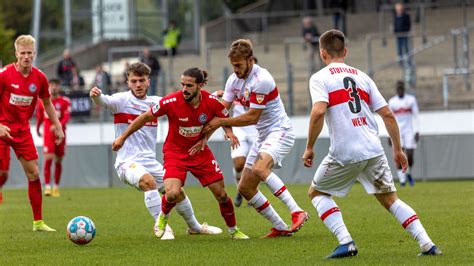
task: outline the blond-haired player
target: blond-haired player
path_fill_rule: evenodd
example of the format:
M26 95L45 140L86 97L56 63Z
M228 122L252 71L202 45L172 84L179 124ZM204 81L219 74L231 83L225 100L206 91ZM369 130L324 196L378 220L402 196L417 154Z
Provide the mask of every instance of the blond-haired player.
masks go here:
M61 124L57 117L55 109L51 102L48 86L48 81L44 73L37 68L33 66L33 60L36 55L35 46L35 39L30 35L20 35L14 43L15 49L16 62L8 65L0 70L0 124L7 126L10 130L11 138L5 137L0 137L0 141L4 145L12 147L28 179L28 194L33 213L33 231L56 231L44 223L42 216L42 192L38 166L38 155L30 130L29 121L36 107L38 98L40 98L44 106L45 111L55 127L54 133L56 136L56 144L60 143L64 137L64 135Z

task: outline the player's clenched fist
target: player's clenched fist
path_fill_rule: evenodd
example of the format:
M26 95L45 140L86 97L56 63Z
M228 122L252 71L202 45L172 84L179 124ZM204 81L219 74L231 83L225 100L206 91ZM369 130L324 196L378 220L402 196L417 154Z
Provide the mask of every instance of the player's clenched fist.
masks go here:
M93 87L90 91L90 97L97 97L101 95L102 93L102 91L97 87Z
M120 150L124 143L124 139L120 136L116 138L112 144L112 149L113 151L117 151Z
M312 167L312 165L314 157L314 151L311 149L306 149L302 157L303 162L305 167Z

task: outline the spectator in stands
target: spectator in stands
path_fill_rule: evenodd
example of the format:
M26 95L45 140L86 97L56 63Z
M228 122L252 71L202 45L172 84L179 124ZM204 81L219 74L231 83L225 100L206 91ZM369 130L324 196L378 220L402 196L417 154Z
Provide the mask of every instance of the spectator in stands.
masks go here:
M144 47L142 56L140 57L140 61L144 63L150 67L151 68L151 72L149 76L150 80L149 95L157 95L157 83L161 68L158 59L154 56L150 54L149 48L145 48Z
M348 0L331 0L330 5L330 6L333 10L333 22L334 28L339 30L343 32L347 38L347 33L346 14L348 7Z
M73 83L73 79L78 77L74 77L74 71L72 70L76 68L76 64L72 58L70 54L70 53L69 49L65 49L63 53L63 58L59 63L57 67L57 75L60 80L61 80L62 86L71 87L72 87Z
M320 34L316 26L313 22L311 17L308 16L303 18L302 35L305 41L307 47L309 51L310 61L310 68L311 72L315 72L316 69L315 64L315 54L318 59L319 64L318 69L322 64L319 58L319 38Z
M70 83L70 89L71 87L73 91L78 91L83 89L85 84L84 79L80 74L80 72L78 68L76 67L71 68L72 76L73 77Z
M163 41L163 46L168 49L171 50L171 55L174 56L177 54L177 49L179 45L181 38L181 32L177 25L176 21L172 20L170 20L168 24L168 28L163 31L164 40Z
M112 85L111 78L108 72L104 71L102 65L103 64L97 64L95 70L96 68L96 71L93 84L95 85L93 86L100 88L100 89L108 94L112 94Z
M403 4L399 2L395 4L394 23L393 25L395 34L397 39L397 54L399 59L402 59L403 56L409 52L409 37L408 35L410 31L411 27L411 20L409 14L405 10ZM407 59L410 59L406 62L411 66L410 58ZM404 61L400 60L400 65L403 66L403 62Z

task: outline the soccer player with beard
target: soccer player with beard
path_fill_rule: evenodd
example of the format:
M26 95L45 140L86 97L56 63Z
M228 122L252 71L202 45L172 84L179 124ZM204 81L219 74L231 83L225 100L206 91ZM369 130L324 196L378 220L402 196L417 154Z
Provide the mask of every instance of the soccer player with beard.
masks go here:
M172 208L181 201L179 196L185 183L187 172L191 172L199 181L202 186L208 187L218 202L221 213L227 226L232 239L249 239L237 226L233 205L225 190L222 172L212 152L207 145L207 141L212 132L206 135L201 132L204 124L216 117L228 117L228 112L220 102L217 97L202 89L207 81L207 73L197 68L190 68L183 72L181 79L181 91L170 94L163 98L154 106L134 120L129 126L113 143L113 150L120 150L128 137L148 123L155 121L159 117L164 115L168 117L169 128L167 137L163 147L165 173L164 177L165 195L162 200L162 210L156 223L158 237L163 234ZM224 128L228 138L232 141L232 145L237 145L238 141L230 128Z
M28 194L33 213L33 231L56 231L44 223L42 216L42 198L41 183L39 177L38 160L38 155L30 130L29 121L36 107L38 98L42 100L46 112L55 127L54 132L56 136L56 144L62 143L64 136L61 124L57 117L56 112L51 102L48 86L48 81L44 73L32 65L36 54L35 47L35 39L30 35L21 35L15 41L14 45L17 62L8 65L0 70L0 124L7 126L10 130L11 139L5 136L0 138L1 145L4 145L12 147L28 179Z
M308 213L300 208L278 175L272 172L272 168L280 168L284 158L291 150L294 144L295 136L290 118L287 116L275 82L271 74L265 69L256 64L254 60L252 44L249 40L240 39L233 42L229 50L228 58L235 71L227 80L223 97L223 103L226 108L230 108L235 99L243 105L250 108L240 116L229 118L215 118L204 127L203 131L208 132L222 126L240 127L244 126L255 125L258 133L258 137L246 159L246 164L239 185L239 191L248 202L265 218L272 224L271 232L263 237L289 236L300 229L309 217ZM274 196L284 203L291 213L292 224L290 228L278 214L264 195L258 190L258 186L262 181L266 184Z
M164 191L163 184L163 176L165 172L162 165L156 160L157 119L147 122L147 123L135 133L130 135L129 139L118 152L115 164L115 168L119 177L123 182L144 192L145 205L156 222L161 209L162 202L159 191ZM153 105L158 103L162 97L156 96L146 96L150 85L150 68L142 62L131 64L127 70L127 81L130 91L117 93L110 95L103 95L100 89L96 87L91 89L90 96L95 103L110 110L114 114L115 133L116 137L120 136L134 119L146 111ZM187 224L189 234L220 234L222 230L216 227L199 223L196 218L190 201L182 190L178 190L176 197L180 200L176 208ZM157 236L163 240L175 239L171 228L167 226L165 232ZM156 234L157 228L154 228Z
M55 128L51 121L45 112L44 107L39 101L36 113L37 121L37 127L36 129L38 136L41 136L40 129L42 123L44 122L43 132L44 136L43 150L44 154L44 166L43 170L45 186L44 195L47 196L60 197L59 186L62 169L62 160L65 154L66 138L66 123L70 120L71 107L70 98L60 95L60 81L56 79L51 79L49 82L49 87L51 95L51 100L62 126L65 137L59 145L55 145L56 139L54 133ZM51 174L51 166L54 159L55 164L54 185L52 191L50 186Z

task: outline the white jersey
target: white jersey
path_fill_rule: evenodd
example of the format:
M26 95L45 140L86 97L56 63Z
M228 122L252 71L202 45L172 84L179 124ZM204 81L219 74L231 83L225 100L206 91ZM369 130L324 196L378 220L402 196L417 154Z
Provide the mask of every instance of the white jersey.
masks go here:
M258 135L255 125L251 125L249 126L237 127L233 127L233 132L237 137L240 140L247 138L247 137L254 138ZM232 117L234 117L239 116L243 114L247 111L245 107L238 101L234 101L234 103L232 111Z
M151 105L157 104L162 97L156 96L148 96L144 99L139 99L134 96L131 91L112 94L114 95L100 95L99 104L105 107L111 111L114 117L115 137L121 135L133 120L143 113L149 110ZM123 146L118 152L115 163L116 167L122 163L128 161L132 161L145 164L152 160L156 160L156 155L155 151L156 147L157 131L158 122L156 117L153 120L148 122L140 129L128 137Z
M256 64L254 64L251 71L246 79L239 79L234 72L228 79L226 83L223 99L228 102L238 101L244 106L257 109L264 109L256 126L260 140L263 139L270 135L272 132L290 129L292 125L290 120L286 113L274 80L270 73Z
M397 95L391 98L388 103L390 108L395 116L400 129L400 132L402 135L407 134L413 134L418 129L414 129L414 121L419 112L417 102L415 96L405 93L403 98L401 98Z
M343 63L332 63L310 77L310 91L313 103L320 102L328 102L328 108L326 114L326 121L328 128L331 142L329 150L329 155L334 158L339 164L344 165L350 164L380 156L384 153L378 134L378 128L377 123L372 113L387 105L385 99L383 98L373 80L360 70L349 66Z

